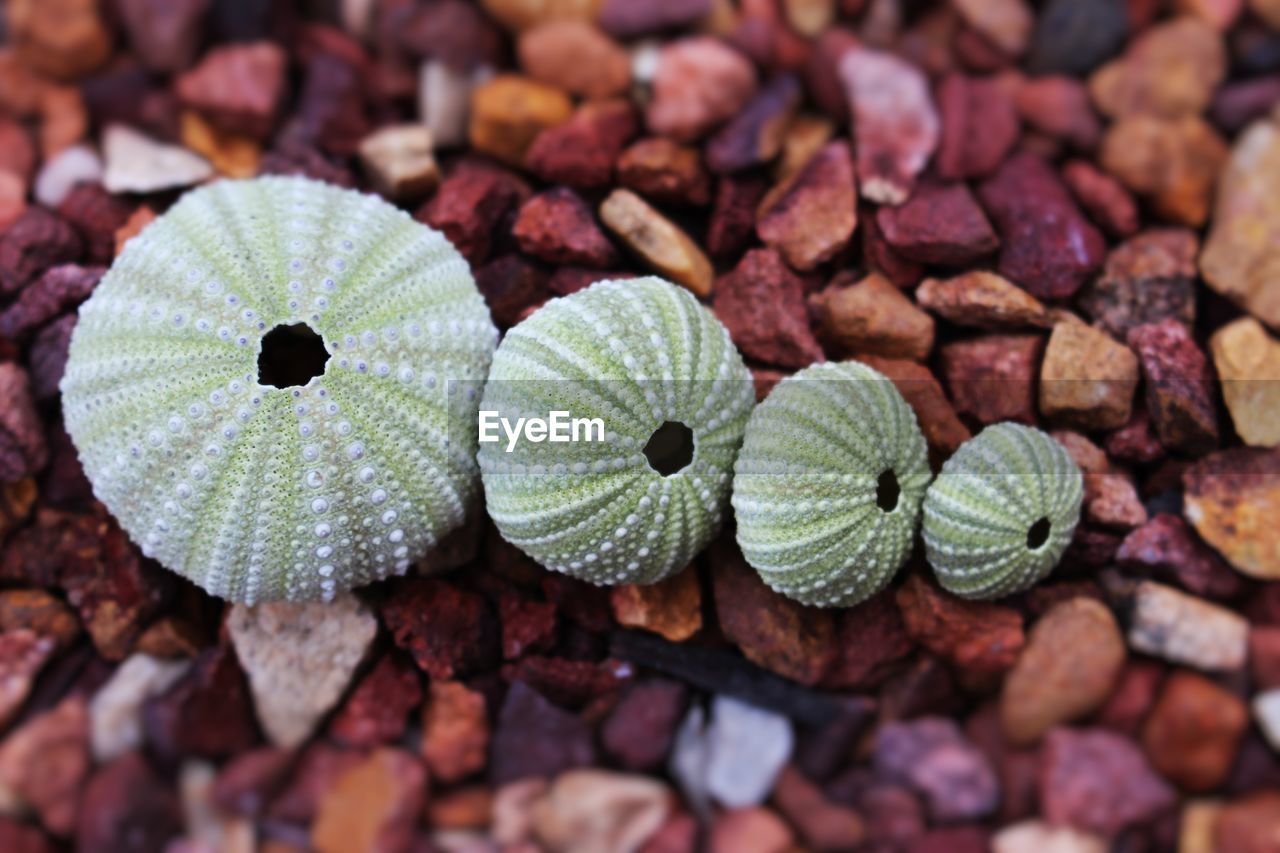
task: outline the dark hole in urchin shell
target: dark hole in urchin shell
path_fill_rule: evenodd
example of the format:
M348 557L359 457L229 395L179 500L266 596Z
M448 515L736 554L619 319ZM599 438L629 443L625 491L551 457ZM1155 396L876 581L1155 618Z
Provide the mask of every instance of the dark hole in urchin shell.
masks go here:
M876 492L876 502L878 507L886 513L894 511L898 506L901 494L901 487L893 469L887 469L878 476Z
M1046 517L1041 517L1028 528L1026 542L1028 549L1035 550L1043 546L1048 540L1051 530L1051 521Z
M664 477L673 475L688 466L693 458L695 447L693 431L686 425L677 421L666 421L654 431L645 446L643 452L651 468Z
M285 388L305 385L313 378L323 373L329 356L322 337L307 325L299 324L274 326L262 339L258 360L258 382L263 385Z

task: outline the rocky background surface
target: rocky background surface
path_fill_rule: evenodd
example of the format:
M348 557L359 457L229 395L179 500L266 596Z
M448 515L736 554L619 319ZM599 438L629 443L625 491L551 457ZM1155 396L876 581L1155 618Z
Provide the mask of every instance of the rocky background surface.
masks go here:
M1280 3L1269 0L405 0L7 0L0 60L0 850L713 851L1280 851L1280 120ZM299 173L380 193L446 233L467 257L501 326L601 277L656 272L698 293L727 325L765 393L782 375L820 359L856 356L894 378L918 413L936 465L982 425L1010 418L1054 431L1087 473L1085 517L1066 561L1047 583L1013 600L968 604L940 591L918 555L888 591L848 611L809 611L767 590L726 535L682 574L653 588L596 589L543 571L499 539L482 515L411 574L327 606L226 607L144 559L93 498L58 418L57 386L76 312L122 244L192 184L262 173Z

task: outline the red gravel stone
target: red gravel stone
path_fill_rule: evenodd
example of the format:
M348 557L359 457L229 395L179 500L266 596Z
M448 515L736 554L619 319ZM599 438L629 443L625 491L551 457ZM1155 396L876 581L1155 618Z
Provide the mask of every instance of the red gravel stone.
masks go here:
M134 211L130 205L108 193L100 184L81 184L74 187L58 207L58 213L78 230L84 240L86 260L94 264L108 264L115 256L115 234L127 221Z
M713 207L706 237L706 248L714 260L728 262L736 258L746 246L755 229L755 212L768 187L762 178L752 175L722 177L717 184Z
M1108 254L1103 273L1081 293L1080 306L1099 327L1122 341L1135 326L1173 318L1191 327L1195 319L1195 284L1197 277L1196 261L1200 246L1196 233L1184 228L1158 228L1144 231L1121 244Z
M161 850L181 833L185 823L181 804L171 786L152 769L141 754L131 751L98 770L89 781L84 793L75 837L76 849L88 853L109 853L120 850L124 839L131 850Z
M38 471L47 464L49 456L42 423L34 405L29 376L18 364L0 362L0 482L9 482L21 479Z
M959 419L941 385L927 367L912 361L864 355L859 360L890 378L912 408L929 445L931 458L936 467L944 459L948 457L965 441L971 437L970 431Z
M488 712L484 695L467 687L459 682L436 680L431 682L428 702L423 711L421 752L433 777L445 783L452 783L474 774L484 767L490 736Z
M1250 671L1256 687L1260 691L1280 688L1280 626L1253 626L1250 631L1249 648Z
M44 208L33 205L0 236L0 295L10 296L55 265L74 262L81 258L84 248L83 239L66 220Z
M986 425L1012 420L1033 425L1037 422L1035 384L1046 339L1039 335L988 335L944 345L941 349L942 370L956 411Z
M708 141L706 148L707 164L712 171L721 174L735 172L768 163L780 152L787 127L799 106L802 94L798 80L794 75L786 74L776 78L763 87L748 104Z
M1157 770L1180 787L1189 791L1204 792L1218 787L1226 778L1236 758L1242 736L1249 725L1249 713L1244 703L1232 693L1218 686L1203 676L1184 670L1177 670L1167 679L1143 729L1142 738L1148 759Z
M914 645L907 635L901 612L895 603L891 592L884 591L853 607L843 611L837 617L836 634L837 658L822 680L822 687L835 690L863 690L877 686L913 649Z
M924 267L920 264L908 259L895 250L886 239L871 208L866 208L860 219L863 225L862 232L862 248L865 261L874 270L878 271L897 287L905 290L915 286L925 275Z
M1280 828L1280 794L1273 790L1263 790L1226 805L1219 813L1215 823L1213 837L1216 851L1238 851L1242 853L1267 853L1274 850L1276 835Z
M525 153L526 168L546 182L562 184L579 189L593 189L608 186L613 175L615 161L623 148L639 131L639 121L633 106L625 100L588 101L579 107L566 122L541 131Z
M416 577L404 582L382 603L382 614L396 644L410 652L418 666L433 678L447 679L477 671L496 663L499 647L498 629L491 611L483 597L442 580Z
M693 36L668 43L661 49L652 83L653 95L646 109L646 124L652 133L668 136L680 142L689 142L697 139L738 113L748 103L756 88L755 74L751 64L743 55L711 36ZM687 5L681 0L675 0L681 6Z
M360 142L369 135L371 128L366 112L365 87L360 67L334 53L318 52L308 61L298 108L297 127L303 138L327 153L342 157L350 157L357 152Z
M1158 577L1172 581L1193 594L1218 600L1229 600L1241 594L1246 589L1242 578L1215 552L1197 538L1188 524L1179 516L1169 513L1159 513L1144 525L1128 534L1116 556L1117 561L1126 567L1146 569Z
M935 162L938 174L947 181L987 176L997 168L1017 141L1020 133L1019 121L1010 87L998 78L983 78L954 73L946 76L939 85L937 93L942 131Z
M159 756L170 759L188 755L196 755L208 758L224 758L246 750L259 741L252 703L245 677L231 645L225 644L208 648L197 657L188 673L162 695L148 700L143 707L143 723L147 741Z
M711 12L712 4L709 0L652 0L639 4L626 0L605 0L601 5L599 23L604 30L621 39L631 39L693 24Z
M849 117L849 101L839 70L840 62L846 52L857 47L859 40L851 31L837 27L823 32L814 42L811 54L804 67L805 83L810 95L824 113L840 123L846 123Z
M1128 237L1139 228L1138 208L1131 194L1118 180L1084 160L1072 160L1063 166L1063 178L1077 201L1097 224L1112 237Z
M756 249L748 252L734 270L719 279L715 287L714 308L716 315L727 327L735 343L746 357L769 364L800 369L823 359L822 352L810 329L802 282L783 262L778 253L770 249Z
M604 751L624 768L633 772L655 770L666 758L688 701L688 691L683 684L663 679L653 679L635 682L623 694L601 728L601 741Z
M67 314L44 327L33 339L29 354L32 393L35 399L42 402L54 398L59 392L58 386L65 369L71 335L77 319L75 314Z
M959 599L913 573L895 595L908 635L936 655L951 662L965 674L981 679L997 677L1014 665L1025 643L1021 616L1013 609L1003 605Z
M545 652L555 644L557 623L555 603L530 599L513 594L501 595L498 603L502 629L503 657L508 660L515 660L522 657L528 652Z
M1158 688L1165 674L1165 666L1155 661L1131 658L1122 672L1110 697L1097 714L1098 724L1126 735L1135 736L1155 700Z
M46 323L68 308L73 308L89 296L106 270L102 267L87 267L74 264L63 264L49 269L39 278L21 290L17 299L0 313L0 336L16 339L23 338L33 330Z
M43 636L27 628L18 628L0 633L0 729L6 729L15 718L30 694L32 686L38 674L55 651L57 645L52 637Z
M701 156L697 148L678 144L664 137L647 137L634 143L621 153L616 164L618 182L655 202L700 206L705 205L711 201L711 179L703 165Z
M809 162L787 181L772 188L762 201L758 211L757 232L765 244L779 251L791 266L801 271L809 271L837 255L848 243L856 226L856 188L853 170L853 161L847 141L836 141L824 146Z
M994 175L979 187L979 197L995 225L1002 243L997 270L1041 299L1056 300L1070 298L1101 266L1107 246L1102 236L1083 216L1050 166L1038 157L1023 152L1007 160Z
M486 300L495 323L501 326L508 327L516 325L533 309L541 305L550 296L545 270L517 253L502 256L479 267L474 272L477 287Z
M433 197L415 213L415 218L442 232L470 263L477 265L488 259L499 226L527 199L530 193L528 185L514 174L500 167L482 161L469 160L461 162L442 183Z
M393 652L383 655L373 667L357 684L329 726L329 736L339 744L354 747L365 747L397 742L405 732L408 716L421 702L423 694L418 674L409 661L400 654Z
M881 207L876 215L876 222L885 239L895 252L910 261L948 266L966 266L995 251L1000 244L986 217L964 183L942 185L925 183L919 186L908 201L897 207Z
M258 817L265 813L270 802L283 790L293 770L297 757L292 751L273 747L262 747L244 752L233 758L220 768L212 789L212 801L227 814L249 817Z
M320 799L346 773L361 762L363 756L361 752L341 750L323 742L318 742L306 748L298 758L288 783L271 801L267 814L270 820L307 825L314 820Z
M54 853L57 849L52 842L39 829L14 818L4 817L0 819L0 848L11 853Z
M1217 417L1213 399L1213 375L1204 354L1193 340L1186 325L1171 318L1157 323L1137 326L1128 331L1128 345L1139 355L1145 380L1147 409L1162 444L1171 449L1203 454L1218 445Z
M547 777L575 767L589 766L596 763L596 752L591 728L579 716L556 707L523 682L517 680L511 684L501 711L494 737L489 768L490 781L497 786L533 776Z
M986 756L970 743L953 720L940 717L926 717L908 722L890 722L879 729L875 738L874 767L877 778L892 783L909 785L924 798L931 818L939 822L976 819L992 814L999 804L999 786L995 771Z
M178 96L185 105L198 111L216 127L228 133L247 135L264 141L272 131L287 93L287 55L278 45L267 41L218 47L208 52L196 67L177 78L175 88Z
M555 187L532 196L521 207L512 228L513 235L519 243L522 251L549 263L605 268L615 265L619 259L618 254L597 223L590 207L577 193L567 187Z
M1139 748L1129 739L1102 729L1062 729L1049 732L1044 744L1040 777L1040 803L1043 814L1051 822L1064 823L1111 838L1129 826L1150 820L1176 803L1175 793L1150 767Z
M1055 139L1061 140L1076 149L1085 152L1095 150L1101 139L1102 126L1090 102L1088 92L1084 84L1073 78L1062 76L1045 76L1024 80L1017 90L1016 99L1017 109L1024 120L1037 130Z
M123 0L118 5L120 17L130 43L144 65L151 71L170 74L184 70L194 62L200 45L202 29L213 0Z

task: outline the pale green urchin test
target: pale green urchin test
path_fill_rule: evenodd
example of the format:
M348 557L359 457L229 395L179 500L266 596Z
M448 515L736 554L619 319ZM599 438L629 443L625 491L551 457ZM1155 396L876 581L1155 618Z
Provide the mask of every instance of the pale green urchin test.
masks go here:
M927 556L942 587L965 598L992 599L1024 590L1049 575L1070 543L1079 518L1083 492L1082 475L1063 445L1042 431L1015 423L1003 423L988 427L960 447L945 464L925 497L923 530Z
M816 606L849 606L870 597L885 586L912 551L922 499L930 477L926 443L913 411L889 379L859 362L815 364L782 381L752 415L736 466L732 502L737 523L737 540L747 560L773 589L804 604Z
M238 601L317 600L406 569L446 532L459 525L475 491L474 412L498 334L462 257L443 237L379 198L301 178L268 177L247 181L223 181L189 193L129 243L80 312L62 385L64 419L95 493L146 554L216 595Z
M750 375L722 324L687 291L653 277L598 283L569 296L551 301L508 333L496 352L481 407L482 426L487 411L516 424L518 417L547 418L557 410L576 420L599 419L602 431L579 430L578 441L482 440L478 455L488 511L503 536L546 567L598 584L656 582L683 568L713 537L720 524L730 488L730 473L755 396Z

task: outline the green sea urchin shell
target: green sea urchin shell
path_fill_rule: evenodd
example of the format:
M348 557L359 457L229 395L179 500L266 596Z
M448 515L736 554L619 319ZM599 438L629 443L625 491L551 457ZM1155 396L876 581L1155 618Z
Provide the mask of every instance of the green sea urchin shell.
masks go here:
M338 592L403 570L460 521L475 489L474 411L498 334L464 261L444 238L378 198L299 178L272 177L240 182L220 182L190 193L128 244L80 313L62 386L65 421L95 492L147 554L218 596L240 601L328 599ZM259 384L259 352L270 331L302 323L320 335L329 357L322 374L296 388Z
M930 477L926 443L912 410L888 378L861 363L850 362L813 365L782 381L752 415L736 466L732 501L737 521L737 540L747 560L774 590L806 604L818 606L849 606L865 599L884 587L912 550L922 499Z
M963 445L948 460L925 496L923 528L927 557L944 589L966 598L992 599L1026 589L1050 574L1070 542L1079 518L1083 490L1081 472L1062 445L1038 429L1004 422L987 428Z
M750 376L723 325L687 291L653 277L599 282L570 296L551 301L508 333L496 352L481 407L513 422L521 415L546 419L554 411L566 411L572 418L601 419L605 441L549 442L520 441L507 453L508 442L480 443L479 459L488 510L502 535L546 567L598 584L657 582L681 569L715 536L730 489L730 471L755 399ZM692 433L692 457L686 466L665 476L651 465L645 447L665 423L684 424Z

